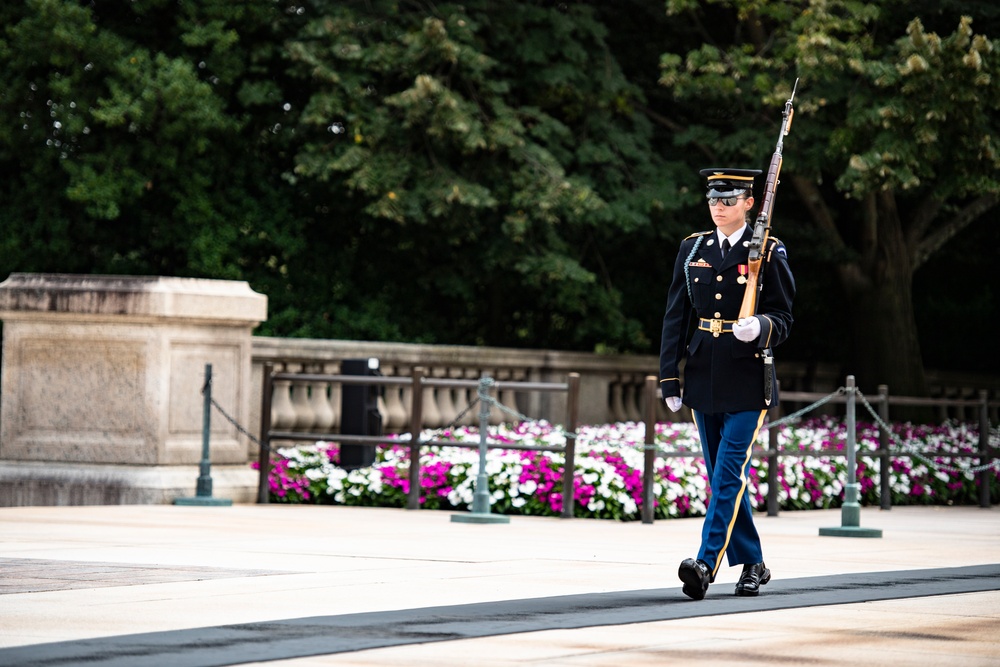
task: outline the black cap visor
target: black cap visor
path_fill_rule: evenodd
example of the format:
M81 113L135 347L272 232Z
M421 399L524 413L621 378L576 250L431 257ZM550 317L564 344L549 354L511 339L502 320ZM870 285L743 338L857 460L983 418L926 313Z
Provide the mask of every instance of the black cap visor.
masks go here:
M740 196L748 193L749 189L747 188L733 188L732 186L724 185L719 185L712 188L707 191L706 198L724 198Z

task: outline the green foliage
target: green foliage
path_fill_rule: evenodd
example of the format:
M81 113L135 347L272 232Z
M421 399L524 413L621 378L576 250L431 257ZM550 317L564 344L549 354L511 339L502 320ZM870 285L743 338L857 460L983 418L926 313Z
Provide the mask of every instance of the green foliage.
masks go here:
M75 0L28 0L0 5L0 212L0 278L13 271L179 275L244 280L269 297L269 317L261 334L654 353L677 240L705 225L698 168L716 163L759 165L773 149L780 108L796 76L802 79L784 173L814 185L813 200L784 185L778 204L778 235L788 242L801 289L791 351L801 358L839 358L844 317L831 326L826 306L855 304L854 295L831 288L830 271L877 257L867 240L871 196L892 192L903 221L927 210L937 214L922 239L978 196L997 192L997 45L985 36L1000 28L1000 9L966 0L825 0L672 0L668 2L397 2L170 0L86 3ZM928 313L961 312L944 281L924 280ZM996 309L985 288L969 305ZM830 225L816 224L817 199Z
M221 2L103 4L87 6L63 0L30 0L0 9L5 28L0 50L3 84L0 111L5 118L19 118L17 125L4 123L0 161L9 177L0 186L6 204L0 241L5 271L92 272L185 275L219 278L255 278L266 284L270 275L253 257L277 252L280 245L293 250L297 244L287 202L280 195L281 182L269 174L274 162L259 160L266 148L253 139L254 125L234 100L240 80L253 85L252 62L262 54L240 41L236 25L247 32L268 28L270 12L245 9Z
M523 2L501 8L487 1L461 4L409 5L398 10L379 2L362 13L352 5L316 3L317 14L288 46L294 74L311 93L302 113L298 135L305 138L296 156L295 182L336 203L338 217L315 222L309 246L346 260L335 284L348 287L335 298L356 312L363 304L350 290L392 303L393 330L405 338L461 343L594 349L597 345L635 349L648 344L642 325L621 308L621 285L601 272L605 247L650 222L645 214L654 198L669 202L669 185L659 174L660 161L651 150L652 127L632 106L643 94L625 79L604 41L606 30L587 6L549 8ZM380 337L386 329L359 329L358 319L336 320L326 312L302 327L340 337Z
M852 98L841 151L852 151L848 164L836 184L856 198L879 189L930 191L935 199L963 198L989 192L1000 193L1000 147L997 143L997 114L1000 109L996 44L981 34L973 34L971 17L963 17L954 33L943 38L925 31L919 18L911 20L906 35L895 43L888 61L859 61L856 67L871 87L870 94Z
M971 17L962 17L954 33L943 38L925 31L920 18L900 22L897 3L844 0L784 3L738 0L700 3L668 2L668 11L700 11L722 7L756 29L748 29L744 39L731 40L726 50L707 44L683 54L667 53L661 59L661 80L684 105L715 105L740 111L733 116L747 122L775 127L794 79L800 79L795 122L785 167L836 186L856 199L883 190L931 194L937 199L962 198L974 193L1000 192L996 138L1000 87L996 82L997 55L995 42L973 31ZM704 122L677 137L681 143L712 143L722 159L759 163L776 139L760 131L725 140L733 124L727 116L720 122ZM847 206L846 215L858 215Z
M798 78L795 121L785 145L782 181L793 186L780 189L775 233L788 242L796 273L810 294L832 274L839 278L843 310L836 316L852 326L856 357L843 345L844 333L832 337L823 356L846 358L871 384L871 374L905 392L922 391L921 353L916 341L911 288L914 272L947 242L1000 202L1000 173L997 146L1000 94L997 43L975 30L963 3L950 3L954 20L944 37L930 31L899 2L843 0L780 2L741 0L686 2L668 1L668 11L693 21L704 41L661 56L661 83L672 91L687 130L674 136L681 147L708 147L720 162L762 166L773 149L782 105ZM830 332L830 308L811 303L800 309L795 339L801 341ZM696 117L703 105L728 110ZM938 27L944 24L943 14L926 13ZM898 327L884 326L886 321L903 323Z

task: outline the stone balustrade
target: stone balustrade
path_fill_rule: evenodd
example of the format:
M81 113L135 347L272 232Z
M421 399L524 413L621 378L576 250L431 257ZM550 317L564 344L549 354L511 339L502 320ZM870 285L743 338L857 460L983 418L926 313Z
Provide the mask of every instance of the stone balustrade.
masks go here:
M256 336L254 340L252 373L253 379L252 424L259 430L261 382L264 362L273 364L274 372L338 374L343 358L378 358L383 376L408 376L416 365L425 368L426 377L477 379L485 373L498 380L564 382L569 372L581 373L580 423L594 424L624 421L641 421L642 392L646 376L657 374L658 360L654 355L606 355L536 350L348 341L272 338ZM340 384L284 381L275 383L272 414L273 428L313 432L338 432L340 404ZM474 409L455 422L475 397L475 391L425 386L422 406L424 427L434 429L454 423L471 426L479 421ZM843 384L843 370L832 364L810 364L783 361L779 372L783 392L832 392ZM499 399L504 406L531 419L543 419L559 425L566 419L564 397L528 392L501 392ZM992 387L992 395L997 395L996 379L985 377L955 376L931 371L928 376L935 396L946 398L975 398L978 389ZM379 405L385 433L397 433L409 430L409 387L386 387ZM673 414L658 400L658 421L688 421L692 417L686 408ZM940 407L940 418L975 419L973 408ZM773 418L805 406L788 401L774 410ZM494 409L491 413L491 424L514 421L510 414ZM818 409L815 414L835 414L838 408L831 404Z
M273 382L271 424L272 430L279 431L323 433L338 433L341 421L342 383L314 379L314 375L339 375L342 371L338 362L311 364L278 362L273 364L273 372L300 374L306 379L300 380L278 379ZM434 429L452 425L478 425L478 411L470 408L476 397L476 388L423 386L422 419L424 428ZM411 388L407 386L388 385L381 388L378 404L384 432L397 433L408 431L410 424ZM524 369L426 368L426 378L478 380L483 373L501 381L525 381L528 375ZM515 414L520 412L516 393L508 389L501 389L497 400L509 410L491 409L490 424L516 422ZM379 367L382 375L409 377L412 368L404 365L387 365Z
M640 404L643 381L650 372L650 357L615 356L536 350L322 340L254 337L253 374L255 389L253 424L259 426L260 392L264 363L271 363L276 373L339 374L341 359L378 358L383 376L408 376L416 365L425 369L426 377L476 380L486 374L499 381L532 382L564 382L571 371L581 373L580 423L604 423L608 421L641 421ZM339 424L340 386L328 383L283 381L275 384L272 407L272 426L276 431L292 426L293 430L323 432L318 423L335 430ZM465 411L475 396L475 390L425 386L423 398L423 427L435 429L454 423L470 426L479 422L475 410ZM565 422L565 397L542 392L501 391L497 400L512 412L558 424ZM386 387L379 403L385 433L405 432L409 426L410 387ZM492 424L517 420L509 413L494 407L489 418ZM317 423L314 414L324 415Z

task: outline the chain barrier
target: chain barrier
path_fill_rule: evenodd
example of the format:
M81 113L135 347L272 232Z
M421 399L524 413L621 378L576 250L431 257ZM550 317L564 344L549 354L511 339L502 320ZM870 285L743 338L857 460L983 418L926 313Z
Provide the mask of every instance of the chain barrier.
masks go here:
M760 430L767 430L774 427L798 421L801 416L816 409L838 397L846 393L846 388L842 386L828 395L803 408L781 418L763 425ZM629 448L642 450L653 449L657 452L668 452L660 446L624 442L610 438L594 438L591 442L622 448Z
M521 423L540 423L541 420L533 419L504 405L486 393L480 391L476 397L447 425L423 434L422 441L436 439L459 426L468 413L478 405L480 400L514 417ZM224 408L212 396L211 403L226 420L258 447L264 447L266 451L271 452L275 451L268 445L263 445L257 438L226 412ZM578 437L575 432L568 432L557 426L555 433L569 439ZM208 388L209 382L202 389L203 395Z
M231 423L238 431L244 435L259 447L262 446L259 440L242 426L224 410L218 402L212 397L211 403L227 421ZM267 451L272 451L269 446L265 446Z
M768 430L774 427L798 421L801 416L833 400L833 399L846 393L846 387L840 386L837 390L826 396L803 408L786 416L761 426L761 430Z
M444 435L450 431L461 425L461 422L465 417L479 402L481 398L477 397L471 401L468 406L459 413L448 425L426 432L426 437L424 437L425 433L421 431L421 441L434 440Z
M972 467L967 469L949 466L933 461L912 446L901 442L890 426L881 419L858 389L854 390L878 424L896 444L898 448L894 453L905 453L921 460L931 468L957 474L975 473L988 469L1000 470L1000 458L991 463ZM836 390L812 403L779 419L764 424L760 430L768 430L775 427L798 422L802 416L815 410L838 397L843 396L847 391L846 387L842 386ZM650 448L648 445L622 441L611 438L594 438L591 443L602 444L619 448L629 448L643 450ZM995 447L995 442L1000 434L1000 425L996 429L992 429L988 437L991 447ZM661 447L655 445L651 448L658 452L667 452ZM508 411L524 419L524 416L512 411Z
M468 406L459 413L449 424L434 431L430 432L435 438L461 425L462 421L465 417L474 407L478 405L480 399L477 397L470 402Z
M933 470L957 474L976 473L989 469L1000 471L1000 459L995 459L991 463L965 468L950 466L932 460L912 446L902 441L879 415L859 389L855 389L856 394L877 424L888 436L896 448L892 453L910 455L920 460ZM481 401L513 417L520 423L536 424L541 422L503 404L485 391L479 390L476 397L447 425L429 432L421 440L435 439L456 428L469 412ZM846 393L846 387L841 386L837 390L805 407L781 418L763 425L760 430L768 430L775 427L798 422L801 417ZM226 420L258 447L264 446L270 453L274 450L269 446L263 445L258 439L226 412L213 396L211 403ZM646 449L647 445L621 441L611 438L594 438L591 443L608 445L620 448ZM559 425L552 430L554 434L568 440L577 438L579 433L566 430ZM988 440L990 447L995 448L1000 440L1000 426L990 429ZM209 383L202 387L202 395L208 389ZM667 451L654 445L656 452ZM491 386L495 383L490 380L486 386Z
M225 419L235 427L238 431L244 435L260 448L261 444L258 439L241 425L223 409L221 405L216 401L214 397L210 397L211 405L216 408ZM201 391L202 395L210 391L212 381L210 377L207 377ZM267 451L271 451L270 447L266 447Z
M879 427L887 434L889 438L898 448L895 453L904 453L919 459L932 469L936 471L943 471L957 474L976 473L989 469L1000 471L1000 459L995 459L991 464L983 464L967 468L960 468L933 461L925 456L923 452L918 451L910 445L901 441L891 428L876 412L859 389L854 390ZM992 433L986 437L992 446Z
M439 435L453 428L475 404L481 401L515 418L518 423L538 424L544 420L534 419L503 404L498 400L489 395L488 391L483 391L482 384L477 390L477 396L463 412L454 419L451 424L431 432L433 434ZM556 425L553 429L554 433L568 440L577 438L577 432L567 431L561 426ZM484 378L486 387L494 386L495 382L492 378Z

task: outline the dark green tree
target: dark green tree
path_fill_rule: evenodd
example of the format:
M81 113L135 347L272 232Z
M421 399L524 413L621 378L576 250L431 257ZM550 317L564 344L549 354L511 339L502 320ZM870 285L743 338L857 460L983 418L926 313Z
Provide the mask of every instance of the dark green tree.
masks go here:
M854 322L856 341L873 343L867 368L897 394L911 387L894 372L916 360L913 303L924 340L956 313L982 331L1000 291L975 278L976 290L960 290L962 277L930 278L918 267L953 263L994 236L974 213L996 196L996 45L958 22L968 12L978 33L993 34L1000 25L1000 9L974 0L846 2L672 2L667 8L637 0L554 3L545 1L440 3L412 1L28 0L0 5L0 278L13 271L160 274L246 280L270 298L267 334L644 352L655 352L666 286L678 240L706 223L697 169L717 163L760 164L771 154L782 104L796 75L801 77L797 120L789 137L775 233L789 241L800 282L796 333L787 349L801 358L835 359ZM958 333L934 342L937 358L963 338ZM965 261L980 276L985 264ZM927 293L906 296L914 283Z
M285 16L276 3L180 2L152 0L128 3L85 3L62 0L30 0L3 5L0 15L4 27L0 41L0 114L7 121L0 125L0 165L6 175L0 182L0 197L4 202L0 232L0 262L4 275L13 271L130 273L252 279L258 288L281 295L281 267L299 243L289 195L273 152L281 147L270 130L282 115L280 90L269 80L280 52L269 40L279 37Z
M816 312L834 327L846 318L854 348L850 368L868 390L885 381L896 394L924 394L926 387L913 298L914 273L947 242L1000 204L1000 148L997 143L1000 102L997 44L973 30L971 18L963 17L945 37L926 30L919 18L900 19L901 5L835 0L824 2L719 1L671 0L667 11L692 21L704 37L703 44L684 53L663 55L661 82L670 89L688 115L678 141L685 145L709 146L718 159L753 164L771 152L781 108L796 77L800 79L796 121L786 145L782 193L798 195L783 220L779 204L775 234L784 235L797 213L810 222L817 249L809 254L831 268L845 296L842 311ZM692 115L698 104L730 110L732 116L707 122Z
M671 172L652 148L652 124L636 107L644 102L643 92L627 80L605 41L607 29L586 4L472 2L462 3L310 2L308 27L286 47L303 90L311 91L296 132L302 142L291 179L310 193L321 214L311 219L307 235L315 259L299 267L294 283L329 305L297 328L322 335L577 349L648 349L645 324L622 309L622 284L607 266L630 247L629 235L648 229L651 217L678 206Z

